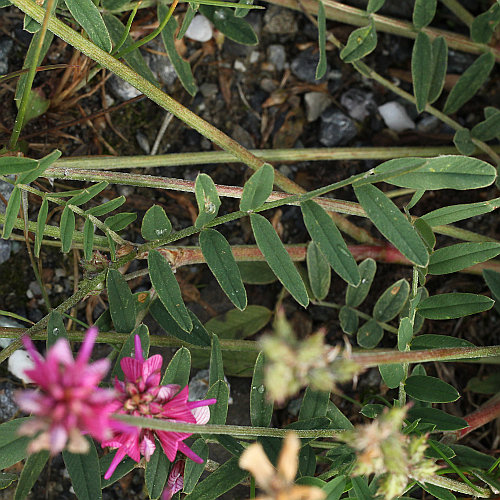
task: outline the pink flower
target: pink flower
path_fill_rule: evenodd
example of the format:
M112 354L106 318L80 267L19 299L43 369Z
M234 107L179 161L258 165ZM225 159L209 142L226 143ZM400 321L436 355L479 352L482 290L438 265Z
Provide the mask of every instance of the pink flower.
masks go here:
M184 484L184 472L185 462L182 460L175 463L171 470L167 481L167 485L162 495L161 500L169 500L179 491L183 488Z
M22 337L23 343L34 362L34 367L24 372L38 386L38 390L23 390L16 393L16 400L23 411L33 413L36 417L21 427L19 433L26 435L34 435L41 432L30 444L28 448L29 453L34 453L43 449L49 449L53 455L63 450L68 442L68 450L74 453L85 453L88 449L88 443L82 435L87 433L99 440L108 438L111 434L109 415L112 410L115 391L99 388L98 385L109 369L109 362L106 358L92 363L88 363L97 334L97 328L89 328L78 354L74 360L68 341L62 338L49 348L45 359L37 352L29 336Z
M135 358L129 357L121 359L121 365L125 378L124 383L115 378L115 387L118 393L114 410L117 413L182 422L202 424L207 423L210 417L208 406L215 403L215 399L200 401L188 402L188 386L179 391L180 386L171 384L164 386L160 385L161 377L161 368L163 360L161 355L155 355L144 361L140 338L136 334L135 341ZM178 450L193 460L200 463L204 461L182 442L192 434L140 428L125 425L118 422L114 427L115 433L111 439L103 441L101 445L118 449L104 477L106 479L110 478L117 466L126 455L130 456L134 461L139 462L142 454L148 462L155 449L155 437L157 437L168 459L173 462Z

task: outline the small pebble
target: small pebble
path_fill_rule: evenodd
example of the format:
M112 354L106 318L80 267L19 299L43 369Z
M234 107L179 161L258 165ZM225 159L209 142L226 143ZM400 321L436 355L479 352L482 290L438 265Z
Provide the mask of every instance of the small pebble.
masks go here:
M397 132L402 132L402 131L415 128L415 124L408 114L404 106L396 101L390 101L378 107L378 110L388 128Z
M193 19L188 28L185 34L186 37L192 40L200 42L205 42L211 39L213 35L213 31L211 23L208 19L201 15L196 15Z
M24 382L28 384L33 382L24 372L34 367L34 363L28 352L22 349L17 349L8 359L8 368L9 372Z
M284 69L286 61L286 55L285 46L277 44L273 44L268 46L267 53L267 58L270 63L274 66L277 71L281 71Z
M14 42L9 38L4 38L0 40L0 75L7 74L9 69L9 60L8 62L9 55L12 50L14 46Z
M345 144L355 137L357 133L357 129L355 123L346 115L340 111L330 106L321 116L320 135L319 140L325 147L332 147Z
M328 95L322 92L309 92L304 95L306 109L307 122L312 122L319 118L323 111L328 107L330 103L330 99Z
M298 30L298 27L295 15L292 10L273 5L271 5L266 11L264 18L264 30L270 33L280 35L287 35L291 36L296 34Z
M291 63L291 72L299 79L311 83L319 83L325 80L329 70L328 65L325 76L318 80L316 78L316 71L319 60L319 51L315 50L312 48L308 48L300 53Z
M356 88L352 88L343 93L340 100L341 104L347 111L350 117L362 122L370 115L376 111L377 107L373 97L373 93L364 91Z
M123 101L131 99L138 96L142 94L141 92L131 85L120 78L113 74L108 81L109 87L114 96L119 99Z

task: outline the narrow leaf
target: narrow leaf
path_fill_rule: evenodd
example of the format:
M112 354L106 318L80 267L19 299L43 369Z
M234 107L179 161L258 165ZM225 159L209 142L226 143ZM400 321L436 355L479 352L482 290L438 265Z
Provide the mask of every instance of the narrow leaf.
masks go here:
M199 438L190 446L191 450L199 456L203 461L203 463L197 463L192 460L187 460L185 464L184 478L183 493L188 494L192 492L205 468L205 464L208 457L209 451L208 446L203 438Z
M211 399L213 398L217 400L216 404L210 406L210 417L209 424L214 424L221 425L225 424L228 410L229 390L226 382L222 380L218 380L215 384L210 387L206 395L205 399Z
M177 51L175 44L175 34L178 28L178 23L174 16L172 16L161 33L162 39L169 58L176 71L180 81L185 89L191 96L195 95L198 89L192 73L190 63L182 58ZM159 19L164 19L168 12L167 6L163 4L158 4L158 15Z
M371 14L371 13L375 13L382 8L385 2L385 0L369 0L368 3L367 8L367 12Z
M272 191L274 180L274 170L272 166L266 163L254 173L245 184L243 190L240 203L240 210L245 211L251 211L263 205L268 198Z
M411 63L414 96L416 100L416 107L418 112L423 112L428 101L431 82L432 74L429 70L429 61L432 61L432 46L429 36L423 32L419 32L416 38L413 49Z
M351 32L346 45L341 51L340 56L343 61L347 63L351 63L357 61L372 52L376 48L377 42L377 36L374 22L371 20L369 25L357 29Z
M111 39L105 24L96 6L92 0L64 0L73 17L82 27L94 43L103 50L107 52L111 52L112 46Z
M4 469L13 465L26 457L27 453L26 449L28 444L31 440L31 437L18 435L19 428L23 425L31 425L28 423L32 422L32 417L22 417L0 424L0 469Z
M384 193L374 186L369 184L353 188L355 193L362 206L370 219L381 233L405 256L411 261L420 266L424 267L427 265L429 257L426 247L412 225L396 206Z
M496 112L488 117L483 121L476 125L472 128L471 133L472 137L476 138L483 141L489 141L497 137L500 133L500 112Z
M494 301L488 297L471 293L447 293L429 297L421 302L418 306L417 310L419 314L428 319L454 319L488 310L493 306Z
M481 14L474 19L470 28L470 32L472 40L477 43L488 44L490 41L500 20L500 3L497 1L485 12Z
M108 182L102 181L87 188L83 189L81 193L71 198L68 203L72 205L78 206L83 204L87 202L96 196L108 186Z
M409 409L408 416L412 419L419 419L423 422L431 423L436 426L436 430L443 431L452 431L462 429L468 427L467 421L458 417L449 414L437 408L414 407Z
M457 111L459 108L473 97L487 79L495 63L495 58L492 52L485 52L463 73L451 91L448 97L443 110L447 114L451 114Z
M348 306L344 306L340 309L339 314L340 326L345 333L350 335L356 333L358 329L359 319L358 315L357 315L355 310L354 310Z
M441 94L444 84L447 70L448 58L448 50L446 40L444 37L440 36L435 39L432 43L432 66L430 87L428 97L428 102L431 104L437 100Z
M67 206L63 210L60 221L60 233L62 248L63 253L68 253L71 248L73 236L75 229L75 216L73 211Z
M449 224L493 211L500 207L500 198L496 198L488 201L465 204L459 204L441 208L428 213L420 217L424 220L432 227Z
M0 157L0 175L5 175L18 174L35 169L39 164L37 160L29 158L23 157L8 156Z
M161 301L169 313L179 326L188 333L192 330L193 324L190 316L183 301L179 285L167 260L156 250L151 250L148 254L148 265L151 281Z
M92 208L87 210L86 213L93 216L98 217L106 214L120 207L126 200L125 196L121 196L105 203Z
M164 489L167 480L170 467L170 462L164 452L160 442L156 439L156 447L154 452L149 461L146 462L144 478L146 487L151 500L155 500L160 497Z
M230 246L224 236L217 231L212 229L204 229L199 236L199 242L202 252L207 264L223 290L231 301L238 309L243 310L247 305L247 295L241 277L240 272Z
M63 322L62 316L57 310L52 310L50 313L48 322L47 327L47 338L46 345L47 349L53 345L61 338L68 339L67 334L65 326Z
M250 305L243 311L236 309L232 309L223 314L210 319L205 325L206 329L215 334L222 339L244 339L249 337L262 330L272 317L272 311L264 306L254 305Z
M454 133L453 141L457 149L461 154L466 155L472 155L476 148L475 144L472 141L471 133L468 129L460 128Z
M84 226L83 236L84 256L85 260L91 260L93 251L94 233L94 225L90 218L86 218Z
M257 214L251 214L250 218L253 231L257 245L263 254L271 269L283 285L295 299L300 304L304 307L308 306L309 300L305 286L292 260L275 231L270 222L262 216Z
M344 241L340 232L331 218L322 207L312 201L307 201L301 204L302 213L306 227L311 237L326 258L332 268L340 277L353 286L359 286L361 279L357 264Z
M17 218L21 204L21 192L19 188L15 187L10 196L6 209L2 235L2 239L8 239L11 234Z
M14 495L14 500L23 500L27 497L29 493L42 471L49 458L50 454L48 450L43 450L28 457L25 463L19 479L18 485Z
M326 259L315 243L312 240L307 247L307 266L309 282L312 291L317 300L323 300L327 295L330 287L331 279L331 269Z
M46 198L44 198L41 205L38 215L37 220L37 229L35 237L35 243L34 247L35 257L39 258L41 246L43 239L43 235L47 218L48 212L48 202Z
M102 497L100 469L98 454L93 440L86 436L84 437L90 446L88 452L84 454L80 453L72 453L66 450L62 452L65 465L71 479L72 485L78 500L100 500Z
M222 353L219 341L217 335L213 334L212 337L211 353L210 358L209 381L209 387L213 386L216 382L220 381L224 381L224 370L223 366Z
M398 388L400 383L404 380L405 373L402 364L391 364L389 365L380 365L378 368L384 382L390 389Z
M420 401L435 403L444 403L456 401L460 396L455 388L438 378L425 375L412 375L405 380L405 390L409 396Z
M135 300L126 280L118 270L110 269L107 275L107 286L110 312L116 331L120 333L129 333L135 328L136 316L136 311Z
M273 410L273 402L268 400L266 388L264 384L265 379L264 372L264 356L262 352L259 354L255 363L250 393L250 416L252 426L259 427L268 427L271 421Z
M312 390L307 386L301 405L299 413L299 420L307 420L316 417L325 417L327 413L329 400L330 400L330 393L326 391L318 391Z
M323 0L319 0L318 3L319 4L317 20L318 22L318 35L319 57L318 65L317 65L315 77L317 81L322 78L325 74L327 69L326 48L326 14L324 5L322 1Z
M378 324L376 320L370 319L365 323L361 326L357 332L357 341L359 346L368 349L372 349L376 347L382 339L384 334L383 328Z

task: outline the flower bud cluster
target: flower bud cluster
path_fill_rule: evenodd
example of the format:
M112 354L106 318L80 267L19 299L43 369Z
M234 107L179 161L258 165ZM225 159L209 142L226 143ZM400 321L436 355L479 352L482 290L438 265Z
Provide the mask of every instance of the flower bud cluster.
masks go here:
M356 427L353 431L349 431L342 435L342 439L357 451L357 460L353 473L357 475L367 475L374 474L379 476L379 487L377 493L387 499L391 499L402 495L408 483L410 478L423 482L435 473L438 467L434 462L423 455L427 447L426 436L413 436L402 434L401 429L406 412L406 408L393 408L384 413L370 424Z
M315 390L330 391L335 388L335 383L352 379L360 370L359 366L348 358L348 354L340 355L340 348L327 345L324 340L324 332L320 330L303 340L297 339L289 323L286 319L283 311L278 311L274 327L274 335L266 335L261 341L261 347L265 356L266 364L265 383L271 399L279 402L296 393L305 386L309 386Z

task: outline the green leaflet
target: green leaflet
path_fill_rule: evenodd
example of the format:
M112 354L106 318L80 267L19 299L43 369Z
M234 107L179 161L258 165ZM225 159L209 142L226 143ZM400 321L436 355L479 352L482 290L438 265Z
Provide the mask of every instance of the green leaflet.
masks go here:
M213 334L212 336L212 340L210 356L209 381L209 387L213 386L213 385L219 381L224 381L224 372L222 356L222 351L220 347L220 343L217 335Z
M472 155L476 148L475 144L472 141L471 134L469 130L464 128L461 128L456 131L454 135L453 141L457 149L461 154L466 155Z
M373 316L376 321L387 322L396 317L398 313L402 310L408 298L410 288L409 284L405 279L401 279L386 289L376 302L373 311Z
M169 58L173 65L182 84L188 93L193 97L197 91L197 86L193 76L189 62L183 59L178 53L175 46L175 34L178 28L178 23L174 16L172 16L161 33L162 39ZM167 16L168 12L166 4L158 3L158 18L163 19Z
M207 5L200 5L200 12L212 22L217 29L230 39L240 44L253 46L259 42L256 34L251 25L246 21L240 17L236 17L230 8L209 6Z
M369 320L360 327L357 332L357 342L359 346L368 349L372 349L376 347L382 339L384 334L383 328L379 325L377 321L373 319Z
M26 457L27 455L26 447L31 440L31 438L27 436L20 436L18 433L19 428L23 425L28 424L32 421L32 417L23 417L0 424L0 469L4 469L13 465Z
M108 186L108 182L103 181L86 188L84 188L81 193L74 196L68 201L69 204L77 206L81 205L87 202L96 196Z
M205 325L206 329L215 334L222 339L245 339L258 332L268 323L272 316L271 310L263 306L257 305L250 305L244 310L232 309L220 315L210 319Z
M143 357L146 359L148 356L150 346L149 331L147 326L143 324L140 324L133 330L123 344L117 357L111 374L112 380L116 376L123 381L124 375L121 365L121 360L126 357L135 357L135 338L137 334L141 341L141 345Z
M195 194L198 206L199 214L196 220L195 225L196 228L200 228L212 221L217 216L221 203L216 187L212 179L207 174L199 174L196 179L195 184Z
M270 222L262 216L257 214L251 214L250 218L253 231L257 245L263 254L271 269L283 285L297 301L300 304L304 307L308 306L309 300L305 286L292 260L275 231Z
M427 26L433 19L435 15L437 3L437 0L415 0L415 3L413 13L413 23L416 29L421 29Z
M471 293L447 293L429 297L420 302L417 308L418 313L425 318L432 319L454 319L488 310L493 306L494 301L488 297Z
M357 61L372 52L376 48L377 42L377 36L374 22L371 20L369 25L357 29L351 32L346 45L341 51L340 56L343 61L347 63L351 63Z
M60 221L60 233L62 248L63 253L67 253L71 248L72 241L75 228L75 216L73 211L67 206L63 210Z
M11 234L18 215L21 204L21 190L16 187L12 192L8 202L5 214L5 219L3 227L2 238L7 240Z
M444 85L448 61L448 50L446 40L443 36L435 38L432 44L432 66L430 86L428 96L428 102L432 104L434 102L438 99L442 91Z
M422 422L427 422L436 425L436 430L443 431L452 431L462 429L468 426L467 421L458 417L449 414L437 408L416 407L414 408L410 408L407 415L412 419L421 419Z
M151 250L148 254L148 265L151 281L161 301L165 308L175 321L184 331L189 332L193 329L193 324L190 316L183 301L179 285L167 260L156 250Z
M411 261L420 266L424 267L427 265L429 258L427 250L424 244L412 225L391 200L381 191L373 185L368 184L358 187L354 186L355 193L360 203L365 210L370 219L381 233L404 255Z
M177 351L168 364L161 382L161 385L176 384L182 388L188 384L191 365L191 356L190 352L187 348L183 347Z
M46 345L47 349L57 342L61 338L67 339L67 334L66 329L64 325L62 316L57 310L52 310L50 313L48 322L47 327L47 338Z
M340 232L331 218L322 207L312 201L307 201L301 204L302 213L306 227L311 237L334 271L349 284L356 286L360 284L361 279L356 262L353 257L344 241Z
M265 379L264 374L264 354L260 352L255 363L251 387L250 394L250 416L252 426L263 427L268 427L271 421L273 410L273 402L268 400L266 388L264 384Z
M348 285L346 293L346 305L353 307L357 307L364 301L368 294L375 276L377 267L376 263L373 259L369 258L361 262L358 266L359 272L361 279L359 285L355 287L351 285Z
M493 211L500 207L500 198L496 198L488 201L474 203L454 205L437 209L426 214L420 218L424 220L432 227L449 224Z
M498 311L500 308L499 301L500 303L500 273L489 269L484 269L482 273L486 283L492 293L492 295L495 300L495 307Z
M84 256L86 261L91 260L92 256L93 249L94 235L94 224L88 217L85 221L83 234Z
M367 12L371 14L371 13L375 13L382 8L385 2L385 0L369 0L368 3L367 8Z
M42 175L46 169L52 165L61 155L61 151L56 149L44 157L38 160L38 167L28 172L19 175L16 181L16 184L28 184L32 182Z
M330 397L330 393L326 391L319 391L311 390L310 387L307 387L302 401L299 413L299 420L307 420L316 417L325 417L327 413Z
M481 14L474 19L470 28L471 39L477 43L488 44L490 41L500 20L500 4L496 1L487 11Z
M156 500L161 496L168 478L169 469L171 464L166 455L159 441L155 440L156 447L154 452L149 461L146 462L144 478L146 487L151 500Z
M241 277L240 272L230 246L224 236L217 231L212 229L206 229L200 232L199 239L200 247L207 264L223 290L231 301L238 309L243 310L247 305L247 299L246 292Z
M98 454L93 440L86 436L84 437L89 445L89 450L86 454L78 453L72 453L66 450L62 452L65 465L71 479L72 485L78 500L100 500L102 497L100 468Z
M402 364L390 364L388 365L380 365L378 368L384 382L389 388L393 389L399 387L400 382L404 380L405 373Z
M485 141L489 141L500 135L500 111L497 111L487 116L485 120L474 126L471 131L471 136L480 140Z
M229 390L226 382L222 380L217 380L209 389L206 395L205 399L211 399L213 398L217 400L216 404L210 406L210 419L208 423L220 425L225 424L228 410Z
M325 74L327 69L326 48L326 17L325 8L322 0L319 0L318 14L317 18L318 22L318 33L319 59L318 64L316 70L315 78L318 80L322 78Z
M0 158L0 175L20 174L20 173L32 170L38 166L39 162L34 159L22 157L5 156Z
M240 203L240 210L245 211L251 211L257 209L265 203L272 191L274 180L274 168L269 164L265 163L262 167L257 170L248 180L245 184L243 190Z
M425 334L416 337L412 340L411 345L411 350L426 349L438 348L459 347L475 347L472 343L463 339L458 338L447 335Z
M331 279L331 269L326 259L315 243L312 240L307 247L307 267L309 282L312 291L317 300L323 300L327 295L330 287Z
M198 438L190 448L204 461L201 464L197 463L192 460L187 460L185 464L184 480L183 493L188 494L192 492L198 482L199 479L204 470L206 461L208 457L209 451L208 446L203 438Z
M486 52L479 57L461 76L451 91L448 97L443 110L447 114L451 114L457 111L459 108L473 97L487 79L495 63L495 56L490 52Z
M121 273L114 269L109 269L107 276L107 286L110 312L116 331L122 333L129 333L135 328L136 318L136 308L133 295L125 279Z
M146 240L155 240L166 237L171 233L172 226L163 208L158 205L154 205L148 209L143 218L141 228L141 235Z
M425 375L412 375L405 380L405 390L409 396L420 401L435 403L444 403L456 401L460 396L455 388L438 378Z
M50 454L48 450L43 450L36 453L29 455L25 463L19 479L18 485L15 492L14 500L23 500L27 497L29 493L42 471L49 458Z
M418 112L423 112L428 101L429 93L431 84L432 74L429 70L429 61L432 61L432 46L429 36L423 32L419 32L415 40L412 54L411 65L414 95L416 100L416 107Z
M86 214L92 215L98 217L106 214L120 207L126 200L125 196L120 196L101 205L96 206L91 208L86 211Z
M385 180L389 183L401 187L430 190L446 189L467 190L488 186L493 183L496 177L496 170L492 165L479 159L455 155L446 155L433 158L405 158L390 160L375 168L375 174L390 172L408 163L415 162L422 162L420 166L414 170Z
M73 17L84 30L95 44L106 52L111 52L112 46L111 39L105 24L96 6L92 0L64 0Z
M431 256L429 262L428 273L436 275L446 274L462 270L470 266L486 261L495 257L500 254L500 243L492 242L481 242L479 243L460 243L436 250Z
M340 326L345 333L350 335L356 333L358 329L359 319L358 314L357 316L356 311L347 306L344 306L340 309L339 314Z
M37 220L37 229L36 233L35 238L34 252L36 257L39 258L41 246L43 238L43 234L45 227L45 223L47 219L48 211L48 202L46 198L44 198L41 205L38 215Z

